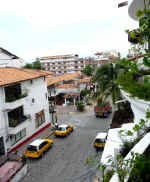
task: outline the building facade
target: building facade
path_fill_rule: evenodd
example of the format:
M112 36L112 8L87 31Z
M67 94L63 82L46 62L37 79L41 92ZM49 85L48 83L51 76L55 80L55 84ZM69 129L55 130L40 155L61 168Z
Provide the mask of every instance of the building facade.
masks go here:
M118 53L116 51L115 53L110 51L109 53L103 52L99 52L95 53L93 57L89 57L81 58L76 54L60 55L56 56L52 56L42 57L38 58L40 61L42 69L53 72L57 75L61 75L67 73L80 72L87 66L85 65L90 65L94 67L100 66L103 64L109 63L114 61L119 58L118 55Z
M69 54L67 55L50 56L45 57L41 57L39 58L41 65L42 69L53 72L57 75L60 75L66 73L72 73L77 71L81 71L83 67L83 60L79 61L79 56L76 54Z
M15 55L4 49L0 47L0 67L15 67L20 68L24 66L25 65L24 60Z
M2 151L0 155L3 155L16 149L31 138L34 135L44 128L50 125L50 120L48 100L47 86L45 78L48 74L48 72L23 69L11 68L0 68L0 76L1 80L0 85L0 98L1 96L0 105L0 118L1 116L0 125L0 151Z

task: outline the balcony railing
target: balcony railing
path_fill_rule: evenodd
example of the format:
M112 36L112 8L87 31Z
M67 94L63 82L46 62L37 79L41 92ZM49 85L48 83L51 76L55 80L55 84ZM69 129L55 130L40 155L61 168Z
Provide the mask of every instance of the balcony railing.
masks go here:
M27 96L28 94L26 92L25 94L21 94L17 96L13 96L9 97L6 98L6 102L13 102L17 100L21 99Z
M10 119L9 122L9 127L13 127L13 128L17 126L27 120L29 118L26 116L22 116L21 118L15 119Z

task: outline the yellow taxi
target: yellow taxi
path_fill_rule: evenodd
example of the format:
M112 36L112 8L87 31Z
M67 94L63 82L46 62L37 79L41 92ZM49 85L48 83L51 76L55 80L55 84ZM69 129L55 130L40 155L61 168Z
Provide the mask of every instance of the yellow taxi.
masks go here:
M36 139L36 140L32 142L32 143L28 145L25 153L25 157L34 158L38 158L42 156L44 152L48 150L52 145L54 143L52 139Z
M94 140L93 145L96 149L102 148L103 149L105 145L107 134L108 133L103 132L99 132L101 133L98 133Z
M55 136L66 136L72 132L73 130L73 126L71 125L65 124L61 124L60 126L59 124L57 128L54 132Z

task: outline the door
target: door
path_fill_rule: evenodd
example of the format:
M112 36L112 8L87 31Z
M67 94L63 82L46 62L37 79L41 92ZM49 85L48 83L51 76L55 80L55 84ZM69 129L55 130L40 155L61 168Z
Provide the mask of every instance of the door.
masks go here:
M2 135L0 138L0 156L5 155L5 150L4 141L4 137Z

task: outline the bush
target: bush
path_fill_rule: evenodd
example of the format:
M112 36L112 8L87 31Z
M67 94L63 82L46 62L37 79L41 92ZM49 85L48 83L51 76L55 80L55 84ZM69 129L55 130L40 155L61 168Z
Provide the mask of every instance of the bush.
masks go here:
M146 82L147 83L142 83L135 80L134 81L134 77L133 73L129 72L128 72L124 74L119 77L117 81L118 83L121 87L121 89L122 89L131 94L132 97L139 97L137 98L141 99L145 100L150 101L150 84Z
M90 95L91 91L86 89L84 91L83 89L80 93L80 96L83 97L87 95Z
M79 102L76 102L77 110L79 111L83 111L85 106L81 101L77 101Z
M108 170L104 175L104 182L109 182L114 173L114 171L112 170Z
M120 154L124 157L128 154L131 149L137 144L135 143L138 143L141 138L142 137L137 137L139 138L134 139L134 141L127 141L123 143L123 146L120 152Z

